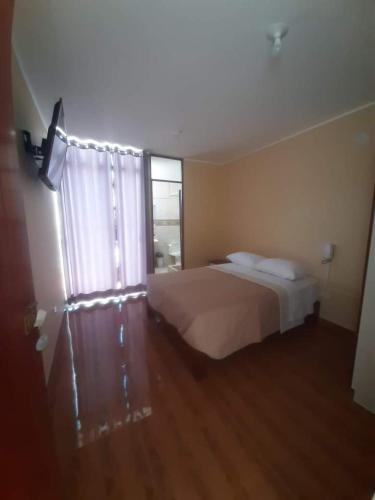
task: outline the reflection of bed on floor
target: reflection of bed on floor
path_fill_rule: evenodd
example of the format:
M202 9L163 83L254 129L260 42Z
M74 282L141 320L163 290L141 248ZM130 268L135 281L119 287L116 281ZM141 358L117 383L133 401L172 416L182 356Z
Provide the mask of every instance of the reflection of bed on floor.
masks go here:
M282 333L303 323L306 317L316 312L317 284L315 279L307 277L293 281L271 275L237 264L230 263L214 266L199 268L161 275L149 275L147 287L149 306L161 316L164 320L175 328L186 343L198 351L214 359L221 359L250 344L259 342L271 334L279 331Z

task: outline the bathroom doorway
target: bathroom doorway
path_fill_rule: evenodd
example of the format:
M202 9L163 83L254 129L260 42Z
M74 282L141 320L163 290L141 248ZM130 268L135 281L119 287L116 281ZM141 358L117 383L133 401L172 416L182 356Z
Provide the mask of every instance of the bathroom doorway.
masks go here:
M150 272L160 273L175 272L183 269L183 159L153 155L149 155L148 161L150 212L151 219L150 236L151 241Z

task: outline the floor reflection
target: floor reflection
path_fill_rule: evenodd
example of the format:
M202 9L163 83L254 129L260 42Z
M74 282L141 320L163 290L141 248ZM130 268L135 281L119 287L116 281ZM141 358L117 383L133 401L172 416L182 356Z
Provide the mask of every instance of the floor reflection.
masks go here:
M297 331L278 336L210 365L209 376L200 382L194 380L163 328L147 315L146 300L141 300L93 309L83 309L69 314L69 336L61 335L51 382L51 408L54 418L54 432L66 499L72 500L223 499L287 499L369 498L373 485L373 416L353 404L348 379L355 350L356 337L346 331L337 330L322 323L303 326ZM343 439L349 432L351 440Z
M148 370L145 345L145 325L141 319L143 305L141 301L132 303L130 308L121 303L86 309L79 309L68 312L67 325L71 371L71 379L77 446L82 447L126 426L140 421L152 415L149 392Z

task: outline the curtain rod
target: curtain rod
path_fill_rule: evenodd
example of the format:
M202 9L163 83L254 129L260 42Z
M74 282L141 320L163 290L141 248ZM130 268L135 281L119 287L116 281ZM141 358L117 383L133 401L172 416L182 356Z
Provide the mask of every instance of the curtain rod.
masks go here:
M103 152L117 153L121 155L131 155L137 157L143 157L143 150L129 146L124 146L116 144L110 143L101 143L92 139L86 139L84 140L74 136L68 136L63 129L57 126L56 129L56 135L64 142L69 146L74 146L83 149L95 149L96 151Z

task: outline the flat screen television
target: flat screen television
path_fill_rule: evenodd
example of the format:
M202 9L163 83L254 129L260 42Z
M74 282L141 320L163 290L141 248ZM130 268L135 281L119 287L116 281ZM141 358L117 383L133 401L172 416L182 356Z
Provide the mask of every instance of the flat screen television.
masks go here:
M48 188L55 191L59 189L64 168L67 149L68 145L66 140L63 140L64 134L66 138L66 132L62 99L55 103L52 120L48 130L47 140L43 149L44 155L42 165L39 171L39 178L46 184Z

